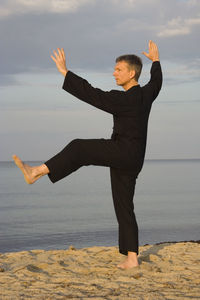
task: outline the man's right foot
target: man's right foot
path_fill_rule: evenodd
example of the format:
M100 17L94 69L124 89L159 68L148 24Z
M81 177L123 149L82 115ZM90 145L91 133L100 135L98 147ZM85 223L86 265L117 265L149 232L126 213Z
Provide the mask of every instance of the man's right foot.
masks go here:
M33 169L35 168L29 166L29 165L23 163L20 159L20 158L15 155L12 156L12 157L14 161L17 166L22 172L24 176L25 180L27 183L28 184L32 184L41 176L38 176L34 175Z

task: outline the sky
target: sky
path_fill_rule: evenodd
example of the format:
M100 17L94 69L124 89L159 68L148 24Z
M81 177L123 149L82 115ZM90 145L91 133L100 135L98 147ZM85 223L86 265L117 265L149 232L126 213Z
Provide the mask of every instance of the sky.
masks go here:
M47 160L59 151L74 138L110 138L112 131L112 116L78 100L62 90L63 78L57 70L55 65L50 56L57 47L63 47L66 54L66 60L68 69L85 78L94 86L104 90L119 89L116 85L112 74L115 63L115 58L123 54L133 53L140 56L143 61L143 70L139 82L141 86L148 82L151 64L141 51L148 51L148 40L153 40L158 45L163 73L163 84L161 92L153 105L149 121L146 159L171 159L200 158L200 132L199 128L200 106L200 38L200 0L39 0L0 0L0 142L0 161L8 161L12 159L12 154L17 154L24 160Z

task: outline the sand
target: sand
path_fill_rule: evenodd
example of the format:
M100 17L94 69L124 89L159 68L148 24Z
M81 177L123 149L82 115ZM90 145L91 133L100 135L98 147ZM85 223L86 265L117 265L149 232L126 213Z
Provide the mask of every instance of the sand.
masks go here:
M129 270L122 270L117 268L117 264L123 260L124 256L118 253L117 247L96 247L76 249L71 246L68 250L35 250L0 254L0 300L31 299L45 300L52 299L125 299L138 299L142 300L150 299L154 300L173 299L200 299L200 244L197 242L180 242L178 243L166 243L155 245L147 245L140 247L140 253L139 258L140 266Z

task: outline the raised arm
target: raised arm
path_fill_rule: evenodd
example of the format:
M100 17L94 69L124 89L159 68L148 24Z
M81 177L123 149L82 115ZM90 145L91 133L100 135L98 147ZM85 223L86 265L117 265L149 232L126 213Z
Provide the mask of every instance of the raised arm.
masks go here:
M159 53L157 45L152 41L150 39L149 44L149 53L145 52L142 52L145 56L153 62L152 64L151 71L150 70L151 75L150 80L147 85L146 84L143 88L147 93L151 102L153 102L158 95L160 91L162 84L162 72L160 63L159 58Z
M121 110L121 102L118 96L119 96L120 91L104 91L98 88L94 88L88 81L82 78L70 71L68 71L63 84L63 89L79 99L93 106L109 113L114 114Z
M114 91L106 92L92 86L84 79L78 76L72 72L67 69L66 65L65 54L63 48L57 48L57 52L53 51L54 55L55 56L51 55L52 60L55 62L58 70L65 78L63 86L63 89L79 99L93 106L112 114L117 113L121 108L121 104L119 100L119 95L120 91Z

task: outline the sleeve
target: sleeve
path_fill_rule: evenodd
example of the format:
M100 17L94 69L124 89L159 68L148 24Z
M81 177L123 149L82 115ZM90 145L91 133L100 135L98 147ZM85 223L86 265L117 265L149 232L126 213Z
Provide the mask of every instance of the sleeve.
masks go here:
M68 71L65 78L63 85L63 89L79 99L95 107L112 114L116 113L119 105L117 96L120 91L116 91L112 90L107 92L97 88L92 87L86 80L82 78L70 71Z
M151 75L150 80L143 88L145 92L145 93L151 101L152 102L155 100L159 93L161 89L162 83L162 73L161 66L159 61L155 61L157 62L153 62L152 65L150 72Z

